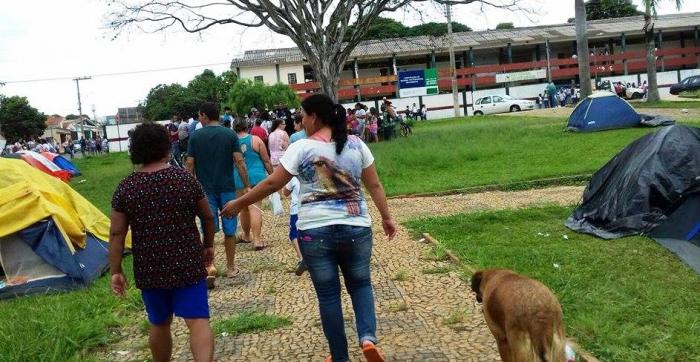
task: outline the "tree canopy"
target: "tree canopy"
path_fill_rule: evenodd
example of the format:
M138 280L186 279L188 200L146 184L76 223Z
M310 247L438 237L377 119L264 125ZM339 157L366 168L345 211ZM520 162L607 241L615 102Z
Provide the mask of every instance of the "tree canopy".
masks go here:
M158 85L150 90L146 98L145 107L145 118L152 120L160 120L169 119L173 114L177 114L183 117L189 117L197 114L199 105L204 102L211 101L221 103L228 99L228 93L231 88L236 82L237 78L235 73L231 71L227 71L218 76L213 71L206 69L200 74L196 76L190 81L186 87L176 83L167 85L163 84Z
M204 2L193 0L168 1L146 0L120 1L112 0L112 11L107 15L108 25L118 33L131 27L146 32L164 31L172 27L178 27L189 33L199 33L216 25L231 24L248 27L264 26L274 32L287 36L295 43L314 73L322 92L336 100L341 72L352 52L361 41L365 40L366 34L382 14L396 11L416 3L423 3L429 0L318 0L308 1L286 0L271 1L265 0L230 0L218 2ZM515 11L528 11L520 5L523 0L511 0L503 2L493 2L489 0L449 0L450 5L473 4ZM441 5L447 0L437 0Z
M11 97L3 97L0 106L0 128L6 139L11 142L23 139L35 138L41 136L46 128L46 116L35 108L31 106L26 97L13 96Z
M631 0L590 0L585 3L587 21L588 20L594 20L642 15L644 14L636 8L638 7L633 4Z
M379 17L376 21L371 24L363 39L366 40L377 40L393 38L401 38L414 36L425 35L436 37L447 35L447 23L443 23L431 22L408 27L397 21L389 18ZM458 22L453 22L453 32L463 32L472 31L472 29L466 25ZM354 25L350 25L349 29L354 31Z
M514 29L515 27L513 23L511 22L505 22L503 23L499 23L496 27L497 30L510 29Z
M242 80L235 83L228 93L228 99L227 104L239 115L247 114L253 106L258 109L272 109L278 105L284 105L290 108L298 108L300 104L297 94L287 85L280 83L269 86L261 82L256 82L249 80Z

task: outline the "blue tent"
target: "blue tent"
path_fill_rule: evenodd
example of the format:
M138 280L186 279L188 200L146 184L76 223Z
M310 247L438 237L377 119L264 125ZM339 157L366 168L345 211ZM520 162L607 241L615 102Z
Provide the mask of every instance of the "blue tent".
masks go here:
M0 259L3 274L6 276L8 284L0 287L0 299L13 298L21 295L64 291L87 286L108 268L108 250L107 243L88 233L85 248L79 248L74 251L70 250L69 243L65 241L56 224L50 218L38 222L20 232L0 238ZM12 280L16 280L18 284L11 284Z
M567 130L573 131L588 132L611 129L635 127L640 125L641 118L630 104L613 93L607 92L597 92L582 100L574 110L568 120Z

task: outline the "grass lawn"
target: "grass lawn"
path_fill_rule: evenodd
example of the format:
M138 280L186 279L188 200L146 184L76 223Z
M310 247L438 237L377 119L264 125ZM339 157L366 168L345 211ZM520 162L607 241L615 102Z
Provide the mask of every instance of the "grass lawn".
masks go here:
M633 140L656 129L648 128L637 128L587 133L575 133L563 132L566 123L564 119L548 118L487 116L418 123L411 137L369 145L375 157L379 174L388 195L396 195L431 192L485 185L501 184L570 175L590 174L596 171L618 152Z
M141 318L142 305L139 292L132 287L126 299L120 299L113 296L109 288L109 276L103 276L89 288L62 294L29 296L0 302L0 361L50 361L89 360L93 358L87 354L90 349L106 345L116 337L110 332L115 328L128 323L137 323ZM111 195L120 179L131 171L131 166L125 154L113 154L106 156L75 160L76 165L85 176L72 180L71 185L109 216ZM133 277L130 257L124 263L125 270L133 287ZM82 179L86 179L85 183L77 183Z
M511 269L542 281L555 292L563 306L568 335L573 337L602 361L684 361L697 360L700 349L700 285L700 277L668 251L652 240L642 237L631 237L610 241L574 233L562 225L572 210L568 207L545 206L536 208L506 211L498 211L409 221L406 225L417 232L428 232L453 251L465 262L478 268L501 267Z
M632 105L636 108L661 108L684 109L691 109L700 108L700 101L670 101L648 102L633 102Z

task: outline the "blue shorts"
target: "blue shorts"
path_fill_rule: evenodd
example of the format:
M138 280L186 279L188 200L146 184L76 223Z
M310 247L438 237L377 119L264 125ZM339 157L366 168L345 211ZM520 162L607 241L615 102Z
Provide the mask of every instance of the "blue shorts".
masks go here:
M159 325L163 324L174 315L186 319L209 319L209 310L206 278L194 284L180 288L166 289L142 289L142 297L148 316L149 322L154 325Z
M298 231L296 226L298 219L298 215L296 214L290 214L290 218L289 237L290 241L291 241L298 238Z
M219 223L219 218L221 218L221 223L223 230L225 236L235 236L237 225L237 217L230 218L219 216L219 211L223 209L224 205L228 202L236 198L235 192L224 192L217 194L207 193L207 198L212 212L214 216L214 225L215 233L220 230Z

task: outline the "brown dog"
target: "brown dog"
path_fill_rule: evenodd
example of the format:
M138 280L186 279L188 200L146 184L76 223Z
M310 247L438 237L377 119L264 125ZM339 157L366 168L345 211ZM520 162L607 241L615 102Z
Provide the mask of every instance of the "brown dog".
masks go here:
M565 348L566 342L561 307L555 295L543 284L538 281L522 276L512 271L503 269L489 269L475 272L471 280L471 288L476 294L477 302L483 302L482 307L486 322L497 341L499 352L503 362L566 362Z

